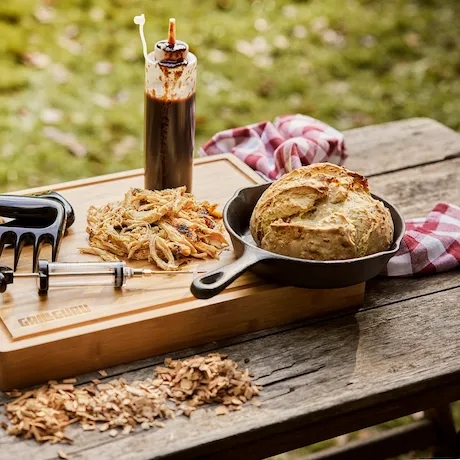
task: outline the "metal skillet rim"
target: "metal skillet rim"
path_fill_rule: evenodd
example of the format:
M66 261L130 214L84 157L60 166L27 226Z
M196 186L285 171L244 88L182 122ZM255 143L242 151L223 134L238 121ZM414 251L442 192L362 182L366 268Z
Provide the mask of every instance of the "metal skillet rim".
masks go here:
M235 232L228 223L227 215L230 204L245 190L262 186L267 184L255 184L257 185L237 189L233 195L224 206L223 213L224 225L227 231L234 237L241 241L243 245L248 246L276 259L280 259L292 262L298 262L316 265L334 265L346 263L350 263L369 260L381 257L385 255L394 255L398 251L406 229L404 218L397 207L377 195L371 193L372 197L380 201L389 209L385 204L389 204L400 218L402 223L401 232L393 242L394 248L372 254L366 256L348 259L328 260L323 261L317 260L296 258L271 252L243 240L242 237Z

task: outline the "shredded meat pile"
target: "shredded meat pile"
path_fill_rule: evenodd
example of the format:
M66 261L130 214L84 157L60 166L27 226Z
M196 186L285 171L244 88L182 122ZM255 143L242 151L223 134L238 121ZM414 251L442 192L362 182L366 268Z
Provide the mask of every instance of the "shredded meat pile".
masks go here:
M99 208L89 207L87 231L91 248L80 249L82 253L99 255L103 260L110 261L118 260L117 256L137 260L148 260L164 270L175 270L190 257L201 259L208 257L218 258L220 253L228 244L223 234L222 215L217 209L217 205L206 202L197 202L192 194L186 192L186 187L157 191L130 189L125 195L123 201L108 204Z

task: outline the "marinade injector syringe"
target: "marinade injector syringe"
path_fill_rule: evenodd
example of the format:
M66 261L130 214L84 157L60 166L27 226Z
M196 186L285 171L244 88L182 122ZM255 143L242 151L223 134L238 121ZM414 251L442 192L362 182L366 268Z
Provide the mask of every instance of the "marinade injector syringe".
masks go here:
M37 288L40 295L46 295L49 288L61 288L85 286L111 286L114 288L120 288L126 285L127 280L131 278L137 278L161 274L193 274L203 272L195 270L181 270L173 271L155 270L140 268L132 268L127 266L125 262L78 262L74 263L64 262L50 262L46 260L39 260L37 271L32 273L16 273L10 267L4 266L0 266L0 293L5 292L8 285L13 283L18 278L36 278L37 282Z

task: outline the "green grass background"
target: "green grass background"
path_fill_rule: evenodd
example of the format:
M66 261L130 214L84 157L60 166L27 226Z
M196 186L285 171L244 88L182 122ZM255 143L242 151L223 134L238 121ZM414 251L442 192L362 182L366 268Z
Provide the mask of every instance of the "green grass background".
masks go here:
M155 0L8 0L0 3L0 191L11 190L123 170L142 166L143 85L144 71L140 40L132 16L144 12L147 18L146 35L150 47L165 36L169 16L176 16L178 36L189 43L199 60L196 146L200 146L217 131L275 117L282 114L299 112L317 117L340 129L416 116L433 117L455 129L460 127L460 58L460 31L454 20L460 16L460 3L455 0L317 0L303 1L281 0ZM56 130L76 147L69 147L53 139Z
M305 113L321 119L341 129L417 116L432 117L457 130L460 126L460 30L458 23L460 4L457 0L252 0L8 0L0 2L0 192L124 170L142 166L143 96L144 63L137 28L133 23L134 15L146 13L146 35L150 49L157 40L165 38L168 17L176 16L178 38L187 41L199 59L196 146L200 146L217 131L269 119L288 113ZM276 458L290 459L306 452L359 437L369 436L372 432L408 422L411 417L405 418Z

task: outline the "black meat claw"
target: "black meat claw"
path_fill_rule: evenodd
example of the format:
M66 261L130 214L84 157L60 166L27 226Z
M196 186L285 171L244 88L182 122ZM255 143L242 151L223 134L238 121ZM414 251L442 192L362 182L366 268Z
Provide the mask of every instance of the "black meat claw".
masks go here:
M72 226L75 221L75 214L72 206L63 196L56 192L52 191L48 191L35 194L29 195L31 196L43 198L48 198L60 202L64 207L66 214L66 230Z
M8 222L0 225L0 256L6 244L14 245L14 270L16 270L21 252L25 244L34 244L33 257L33 271L36 268L40 251L43 245L47 243L52 244L52 261L56 260L65 230L73 223L74 217L73 210L68 202L64 202L54 196L32 196L0 195L0 216L13 219ZM72 219L68 225L68 215ZM71 213L66 207L66 203L70 208Z

